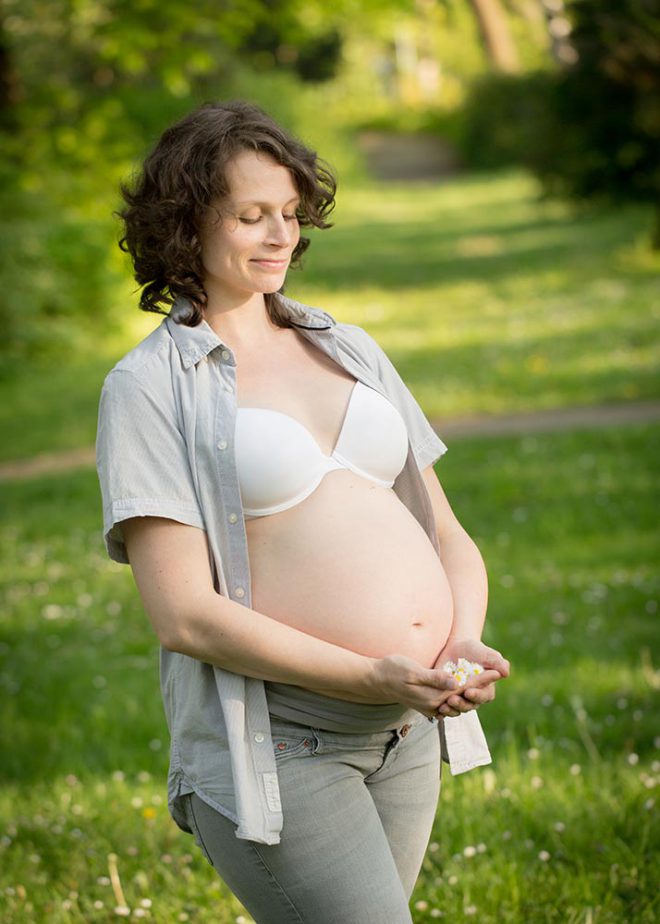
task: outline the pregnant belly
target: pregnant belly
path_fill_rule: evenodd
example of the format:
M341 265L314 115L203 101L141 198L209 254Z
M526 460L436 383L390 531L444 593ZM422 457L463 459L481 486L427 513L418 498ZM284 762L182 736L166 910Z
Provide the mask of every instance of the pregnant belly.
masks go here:
M252 585L252 607L261 613L329 642L374 658L401 653L428 667L435 661L449 634L453 616L451 592L441 561L423 528L391 489L383 488L344 469L328 473L314 493L297 506L270 516L246 521Z

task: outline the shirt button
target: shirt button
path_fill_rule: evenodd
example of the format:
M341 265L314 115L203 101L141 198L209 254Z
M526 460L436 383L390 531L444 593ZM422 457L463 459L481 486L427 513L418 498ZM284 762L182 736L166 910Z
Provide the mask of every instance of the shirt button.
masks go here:
M236 514L235 513L231 513L228 518L230 523L234 523L236 522L238 518Z
M257 743L261 743L263 742L265 738L264 734L259 732L254 735L254 739Z
M223 350L221 355L223 359L228 359L230 358L230 354L227 350Z
M235 588L235 595L240 598L244 597L245 593L245 589L239 586L240 587Z
M226 449L228 444L226 440L221 440L217 445L220 450L224 450Z

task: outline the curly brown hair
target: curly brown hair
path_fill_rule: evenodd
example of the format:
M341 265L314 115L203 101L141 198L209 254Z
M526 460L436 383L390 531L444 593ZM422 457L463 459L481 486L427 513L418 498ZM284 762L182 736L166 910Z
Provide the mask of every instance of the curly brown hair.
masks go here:
M199 230L209 203L230 193L224 170L232 158L243 150L263 151L290 170L300 198L296 213L300 226L326 228L333 226L324 219L335 206L336 181L328 165L317 157L316 153L285 131L258 106L243 101L207 102L165 130L130 185L121 183L120 189L127 206L117 213L124 225L124 233L119 242L120 248L131 255L136 280L142 288L139 305L142 310L165 314L178 298L188 298L193 310L182 322L194 327L201 322L208 295L204 289ZM270 317L279 326L291 326L278 311L275 294L265 293L265 301ZM291 267L297 267L310 242L308 238L301 237L292 254Z

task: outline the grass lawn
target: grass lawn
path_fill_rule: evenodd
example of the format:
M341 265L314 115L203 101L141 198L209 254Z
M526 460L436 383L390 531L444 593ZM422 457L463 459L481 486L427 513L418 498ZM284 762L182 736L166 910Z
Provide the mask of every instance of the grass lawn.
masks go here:
M652 210L639 207L580 215L564 204L538 202L536 182L521 172L467 178L445 184L377 184L339 190L334 229L311 232L313 242L303 272L291 271L286 292L296 299L329 311L337 320L360 324L372 333L394 361L429 417L442 419L464 414L493 413L657 397L659 393L660 256L647 249ZM128 319L125 337L110 339L99 331L99 341L88 356L72 356L57 364L33 364L0 384L0 429L12 435L0 444L0 459L16 459L43 451L85 446L94 442L98 397L103 377L116 360L163 319L139 311L128 281L115 309Z
M658 919L656 790L660 774L660 729L656 696L660 678L651 656L658 618L656 461L660 452L660 427L633 426L588 432L455 442L436 468L455 510L482 549L490 573L491 597L487 640L512 660L512 676L500 686L496 702L480 710L494 759L493 765L453 778L445 770L437 821L413 902L413 920L514 924L651 924ZM170 820L165 802L167 733L158 688L156 643L140 606L129 568L109 561L102 546L99 498L95 471L86 471L0 486L0 502L5 512L0 529L0 696L3 706L0 746L0 920L18 924L116 921L119 883L131 916L165 924L181 921L220 924L250 920L187 837Z

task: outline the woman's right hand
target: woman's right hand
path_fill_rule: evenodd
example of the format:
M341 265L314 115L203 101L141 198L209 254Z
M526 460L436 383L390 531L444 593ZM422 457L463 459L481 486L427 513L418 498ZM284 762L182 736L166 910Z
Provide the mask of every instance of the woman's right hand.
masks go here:
M375 693L383 697L382 702L393 702L400 703L416 710L430 718L437 717L437 710L451 694L460 688L458 682L442 669L424 667L413 659L395 653L374 661L372 680Z

